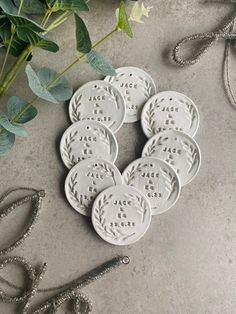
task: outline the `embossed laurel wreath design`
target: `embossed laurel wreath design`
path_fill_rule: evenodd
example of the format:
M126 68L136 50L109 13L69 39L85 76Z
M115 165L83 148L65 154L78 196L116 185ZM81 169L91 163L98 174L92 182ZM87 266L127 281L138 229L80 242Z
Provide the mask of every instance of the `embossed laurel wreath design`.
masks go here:
M119 111L119 97L117 93L116 93L112 87L113 86L107 86L103 85L105 86L99 86L97 89L98 91L107 93L115 103L117 111L118 109Z
M114 81L118 81L118 79L126 75L124 74L126 73L120 73L116 74L116 76L113 76L107 77L107 81L110 83L113 83Z
M150 145L147 146L147 151L145 152L145 156L151 156L157 151L157 147L160 146L162 146L164 142L168 140L169 138L165 136L160 136L159 138L153 139L153 140Z
M155 110L164 99L162 98L160 99L154 99L156 100L152 102L146 112L145 119L147 129L150 134L152 134L152 135L157 133L155 117Z
M72 104L72 118L73 122L77 122L77 121L81 120L81 116L80 107L82 103L81 104L82 95L80 94L81 95L77 95L74 100Z
M107 196L105 195L104 194L103 198L98 201L98 205L95 209L94 218L97 228L101 231L100 232L114 240L118 242L123 241L124 241L134 235L136 233L127 234L123 233L119 228L115 227L109 227L106 220L105 215L104 207L108 205L109 205L109 200L114 196L111 194Z
M71 132L68 136L67 138L66 136L65 143L63 149L63 157L64 157L67 164L71 167L75 165L78 161L74 155L72 153L72 143L75 142L75 139L78 133L78 131L74 131L76 132Z
M153 89L152 85L150 81L146 79L141 76L138 77L142 83L143 90L145 98L147 99L151 97L152 95L152 89Z
M92 170L96 171L100 171L103 174L108 177L112 177L114 181L114 183L116 183L115 180L114 176L114 172L110 166L108 164L104 163L97 163L92 165L91 166Z
M110 142L110 136L106 130L102 128L96 127L98 128L93 128L93 133L97 136L98 136L101 141L106 145L107 145L108 149L108 153L111 154L111 146L113 145L109 145L112 144L112 140L111 143Z
M189 101L185 101L181 99L178 99L178 100L181 104L183 108L186 113L190 123L189 128L192 128L194 120L196 119L197 115L196 109L195 108L193 104L188 102Z
M167 201L168 199L169 201L172 195L175 191L177 186L177 180L174 174L173 174L165 169L161 168L160 168L162 175L165 181L165 188L168 193Z
M137 195L131 194L125 194L127 198L129 198L132 202L134 206L138 207L138 211L137 211L141 216L141 220L143 224L146 218L147 212L147 204L145 200L141 197Z
M141 172L143 169L144 168L148 166L148 164L146 163L138 163L137 165L133 165L130 170L127 171L125 176L124 179L125 183L128 185L132 186L132 182L135 178L135 176L137 172Z
M82 203L77 190L76 189L78 173L76 173L72 176L71 177L68 185L69 189L70 198L75 202L76 206L77 206L82 210L85 212L89 210L89 209L86 205Z
M187 159L187 161L189 165L188 173L190 173L198 160L198 152L194 145L186 141L181 141L182 146L186 153Z

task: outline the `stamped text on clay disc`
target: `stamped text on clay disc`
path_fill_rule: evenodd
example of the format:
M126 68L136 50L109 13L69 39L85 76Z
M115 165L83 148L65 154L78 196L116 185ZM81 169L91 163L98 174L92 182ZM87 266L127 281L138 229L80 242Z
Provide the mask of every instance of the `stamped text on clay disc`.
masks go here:
M200 167L201 157L200 150L195 140L186 134L182 132L172 130L170 131L162 132L152 137L146 144L143 150L142 157L148 156L157 157L165 161L171 165L175 170L179 176L180 180L182 186L190 182L196 175Z
M119 185L112 187L105 190L97 197L93 205L92 214L92 223L97 233L106 241L115 245L129 245L139 240L146 232L149 227L151 219L151 213L150 204L141 192L132 187L123 185Z
M119 171L115 165L103 159L89 158L79 163L72 168L69 173L66 179L65 186L65 190L66 196L69 202L74 209L80 213L87 216L91 216L92 205L94 200L98 194L107 188L114 185L118 185L122 184L122 179L121 175Z
M166 91L157 94L148 100L143 109L141 117L141 121L143 130L146 136L149 138L156 134L166 130L171 130L171 129L184 132L192 137L196 134L199 126L199 114L197 108L191 99L183 94L177 92L171 91Z
M110 130L102 124L98 122L92 121L80 121L73 124L66 130L62 137L60 145L60 151L62 159L64 163L69 169L79 162L85 159L93 157L100 158L113 162L116 160L118 152L118 147L117 142L114 136Z
M123 175L124 183L128 185L132 186L136 188L140 191L146 196L150 203L153 215L159 214L164 212L171 208L175 204L179 197L180 193L180 184L179 179L174 169L165 162L157 158L146 157L140 158L134 161L124 170Z
M125 121L126 123L135 122L140 120L142 108L148 99L155 94L156 90L155 84L152 78L144 71L138 68L134 67L123 67L116 70L117 75L113 77L108 76L104 79L114 86L120 91L124 98L126 105L126 116Z
M85 120L91 120L100 122L107 126L111 131L116 132L121 127L124 121L125 117L125 105L124 100L121 94L115 87L104 81L96 81L90 82L84 85L77 90L73 96L70 102L69 110L70 118L73 123L78 121Z

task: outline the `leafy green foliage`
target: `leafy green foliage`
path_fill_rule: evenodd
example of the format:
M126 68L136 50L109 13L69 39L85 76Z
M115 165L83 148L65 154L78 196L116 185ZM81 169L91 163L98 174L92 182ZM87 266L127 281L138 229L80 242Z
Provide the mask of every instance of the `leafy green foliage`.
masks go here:
M58 73L51 69L44 67L35 72L29 64L26 67L26 73L28 78L28 82L31 89L38 97L56 104L63 101L70 99L73 93L73 89L69 81L64 78L57 79ZM52 84L50 83L56 81Z
M92 45L89 33L85 24L81 18L76 14L74 14L75 18L76 30L77 51L81 52L82 53L88 53L91 51L92 47Z
M132 38L133 37L133 33L130 25L129 22L125 7L125 5L124 1L122 1L120 2L119 13L117 27L119 29L120 29L130 37Z
M32 20L31 20L28 18L11 14L6 14L6 15L11 22L13 24L17 27L26 27L30 29L35 32L43 32L46 30L38 24Z
M11 25L10 21L6 18L2 18L4 19L0 19L0 35L2 46L3 44L6 48L8 46L10 41L11 35ZM11 43L10 53L14 56L16 57L20 55L20 53L24 50L27 45L24 41L20 40L18 36L16 34L13 36L12 45Z
M87 54L87 58L88 62L91 66L93 68L99 73L105 76L109 75L110 76L115 76L116 74L115 70L111 64L100 54L94 50L92 50Z
M6 114L5 113L0 111L0 126L9 132L19 136L26 136L27 134L26 130L21 126L16 124L11 123L8 118Z
M82 53L86 56L88 64L98 72L105 76L107 75L111 76L116 75L115 68L100 54L92 49L92 44L88 30L84 22L76 12L89 10L86 0L24 0L22 5L20 14L18 16L18 10L21 0L0 0L0 48L3 47L7 48L11 42L10 54L18 57L30 43L30 46L22 56L26 57L28 52L34 47L44 49L51 52L57 52L59 48L56 43L43 36L45 29L25 14L46 14L43 20L47 26L47 32L58 26L67 19L68 15L66 11L73 12L75 17L77 50L80 57ZM11 150L14 144L16 135L22 136L26 136L27 132L21 125L35 118L37 114L37 109L32 104L37 97L33 101L29 103L16 96L9 97L7 105L7 114L0 111L0 155L5 155ZM73 91L71 84L54 70L44 67L36 71L28 64L25 70L27 75L29 86L33 93L44 100L54 103L58 103L70 99L72 95ZM126 13L124 0L120 2L118 21L115 29L101 40L98 42L101 43L117 30L121 30L131 37L133 36L128 17ZM57 12L57 16L50 25L48 21L52 12ZM18 70L24 61L23 57L20 63L16 62ZM73 62L68 68L80 61L80 59ZM4 75L5 66L5 62L2 69ZM7 90L4 88L1 95ZM4 82L6 75L2 77Z
M85 1L86 0L47 0L48 4L53 12L62 11L72 10L73 11L79 10L80 11L89 11L89 8Z
M2 40L3 43L6 44L7 44L7 41L10 40L11 34L11 24L7 18L2 18L4 19L0 19L0 36Z
M17 32L18 37L23 41L27 43L30 43L32 46L37 47L42 49L47 50L51 52L56 52L59 50L59 46L57 44L50 40L30 30L29 28L25 27L18 27L16 32Z
M0 128L0 156L3 156L9 153L14 145L15 141L15 134L11 133L7 131L2 128Z
M20 98L16 96L11 96L8 101L7 105L8 117L11 119L17 116L19 116L17 120L18 123L22 123L23 124L35 118L37 114L37 109L33 106L28 107L28 103Z
M39 0L24 0L21 10L21 12L25 13L26 14L42 14L46 11L46 7L44 3ZM17 8L19 7L21 0L14 0L14 2ZM11 2L9 0L7 1Z
M17 14L17 10L18 11L14 4L13 4L11 0L0 0L0 6L4 12L11 14Z
M0 38L2 39L2 43L6 48L10 43L12 32L12 24L15 25L15 32L11 44L10 53L14 56L18 57L25 48L30 43L33 47L40 48L52 52L56 52L60 49L57 44L41 35L39 34L45 30L41 26L34 22L26 18L7 14L5 18L0 19Z

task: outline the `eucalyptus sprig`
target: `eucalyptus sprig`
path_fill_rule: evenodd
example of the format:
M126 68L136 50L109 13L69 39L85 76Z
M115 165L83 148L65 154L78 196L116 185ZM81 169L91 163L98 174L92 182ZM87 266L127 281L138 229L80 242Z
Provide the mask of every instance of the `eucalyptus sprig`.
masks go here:
M1 47L5 48L5 55L4 60L0 68L0 97L3 95L15 79L21 67L26 61L30 61L33 55L34 49L43 49L53 53L59 51L59 46L45 35L66 21L70 15L74 14L77 54L77 58L59 73L49 68L43 67L35 71L28 62L25 69L28 80L29 87L35 96L32 100L26 101L16 96L11 96L8 101L7 106L7 112L0 111L0 155L4 155L10 152L14 145L16 136L27 136L26 130L22 125L35 118L37 114L37 110L34 106L35 102L40 98L53 103L59 103L71 98L73 91L72 84L63 76L75 66L81 63L87 63L99 73L103 75L115 76L115 71L111 64L99 53L96 51L96 47L101 44L117 32L121 30L131 38L133 35L126 10L124 1L120 2L117 21L113 29L96 43L92 43L88 30L83 20L79 15L79 11L87 11L89 10L86 0L0 0L0 43ZM40 24L34 21L26 14L43 15L42 21ZM9 69L5 70L9 55L15 56L16 60L9 67Z

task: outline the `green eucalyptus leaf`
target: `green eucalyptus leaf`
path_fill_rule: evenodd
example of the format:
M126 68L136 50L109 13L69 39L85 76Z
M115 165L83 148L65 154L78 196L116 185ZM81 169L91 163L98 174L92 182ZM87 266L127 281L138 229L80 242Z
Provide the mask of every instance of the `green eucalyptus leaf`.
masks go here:
M43 99L54 103L58 103L58 102L47 89L46 86L46 84L43 84L40 80L37 74L28 63L25 70L27 75L29 86L30 87L34 94Z
M11 123L8 118L6 114L4 112L0 111L0 126L9 132L19 136L26 136L27 134L26 130L23 127L16 124Z
M79 10L80 11L89 11L89 8L85 0L51 0L47 2L49 3L48 4L51 8L53 12L62 11L72 10L73 11Z
M11 14L6 14L6 15L11 22L13 24L17 27L26 27L30 29L35 32L45 32L46 30L38 24L32 20L28 18Z
M10 21L6 18L1 20L0 21L0 38L2 39L2 43L6 48L9 45L11 36L11 25ZM27 43L21 40L17 35L18 34L14 34L10 49L10 54L16 57L18 57L25 48L26 48L27 44Z
M50 40L34 32L28 28L26 27L18 27L16 32L17 32L18 37L25 42L29 43L33 46L36 47L52 52L56 52L59 50L59 46L57 44Z
M85 24L81 18L76 14L73 15L75 16L76 32L77 50L82 53L87 53L91 51L92 47L91 39L90 38L89 33Z
M11 36L11 25L10 21L6 18L2 19L0 19L0 38L2 39L2 43L6 48L9 45ZM15 34L12 41L10 49L10 54L16 57L18 57L25 48L26 48L27 44L27 43L19 39L19 37Z
M17 10L18 11L14 4L13 4L11 0L0 0L0 6L5 13L16 14L17 14Z
M130 25L129 22L125 7L125 4L123 0L120 3L119 12L117 28L120 29L130 37L132 38L133 36L132 30Z
M11 25L10 21L6 18L0 20L0 36L4 43L8 40L10 40L11 34Z
M33 106L32 105L28 108L27 109L28 104L27 102L16 96L11 96L8 101L7 106L8 113L8 117L11 119L18 115L23 111L25 112L17 119L18 124L19 123L25 123L35 118L37 114L37 109Z
M53 103L59 103L60 101L64 101L70 99L73 93L73 89L69 81L64 78L57 79L53 84L50 83L58 77L58 73L51 69L44 67L35 72L29 64L26 67L26 73L28 78L28 82L31 89L37 96L45 100L49 101Z
M46 7L44 3L39 0L24 0L23 3L21 10L21 12L23 12L27 14L42 14L46 11ZM19 7L21 0L14 0L15 5L18 7Z
M0 128L0 156L3 156L9 153L14 145L15 141L15 134L11 133L7 131L2 128Z
M23 41L19 39L17 35L14 35L11 45L10 50L10 54L14 56L14 57L18 57L27 46L27 45L28 44ZM31 55L30 57L26 60L30 60L31 59ZM8 43L7 41L6 46L8 46L9 42Z
M87 60L90 65L99 73L105 76L115 76L116 74L116 72L112 65L100 54L94 50L91 50L87 55Z

